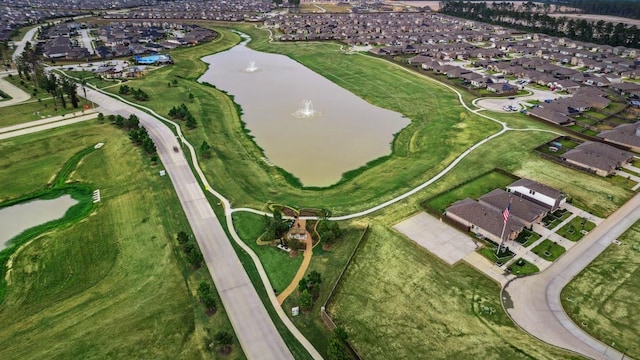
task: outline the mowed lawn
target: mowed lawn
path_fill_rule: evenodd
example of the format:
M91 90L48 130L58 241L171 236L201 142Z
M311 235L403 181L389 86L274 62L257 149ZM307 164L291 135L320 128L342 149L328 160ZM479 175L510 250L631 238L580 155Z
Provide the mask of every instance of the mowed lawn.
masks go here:
M67 104L67 108L61 108L59 104L56 109L53 99L45 99L41 101L33 101L0 108L0 128L6 127L18 124L27 123L33 121L45 119L49 117L72 114L75 113L79 115L83 113L82 106L83 102L80 103L79 108L75 109L69 104Z
M265 229L265 222L263 216L246 212L237 212L233 214L233 220L234 226L239 236L258 256L268 276L272 286L279 293L283 291L290 283L299 269L303 259L302 252L295 258L291 258L288 253L273 246L265 245L258 245L256 241L260 235L264 233Z
M89 121L71 126L46 131L46 136L34 135L22 136L0 141L0 167L0 202L16 198L46 187L67 160L77 152L89 146L107 140L102 127L96 126Z
M207 331L232 330L221 304L216 315L207 318L194 296L199 280L207 280L206 269L195 271L182 267L176 257L175 234L181 230L190 230L169 179L157 175L158 166L152 166L122 131L107 124L99 125L94 122L74 125L48 132L27 135L11 142L0 142L3 153L14 154L14 162L0 169L0 181L5 182L13 177L33 181L34 185L45 184L57 171L59 166L72 155L74 147L82 148L98 140L105 141L105 146L84 158L71 177L71 181L79 181L101 190L102 200L91 215L78 223L43 234L17 251L13 257L8 278L8 292L0 308L0 359L93 359L116 358L178 359L219 358L215 353L207 349ZM23 164L33 161L34 156L48 171L30 171ZM29 188L14 186L5 196L16 197ZM244 357L236 341L233 353L223 358L239 359Z
M637 223L619 238L623 245L611 245L588 267L577 276L563 289L561 297L564 308L576 324L595 337L623 352L631 358L640 358L640 313L638 309L638 298L640 286L640 223Z
M381 164L358 171L350 176L350 180L327 189L304 189L289 184L281 172L263 162L261 150L244 132L234 106L227 96L214 88L196 83L199 72L206 68L197 58L233 44L222 42L226 39L240 39L236 34L223 31L219 46L214 43L174 53L175 65L151 72L147 78L128 82L128 86L142 88L151 96L146 104L162 114L167 114L170 108L184 102L199 122L198 129L185 131L187 138L197 146L205 141L213 146L212 158L202 162L204 172L217 189L232 200L235 206L261 207L266 199L296 207L301 206L328 208L341 213L372 206L383 200L411 189L436 174L464 150L487 136L499 130L499 125L466 112L458 103L456 95L429 81L418 77L377 59L356 55L343 55L336 44L292 45L290 52L285 51L291 47L274 47L374 104L401 112L412 119L412 123L399 133L393 144L394 154ZM188 98L189 91L195 95L192 103ZM178 86L168 86L173 80L177 80Z
M464 264L451 267L433 259L430 255L385 226L375 224L358 252L329 307L329 311L339 325L344 326L349 334L350 341L363 359L532 359L567 359L575 356L547 345L528 335L515 326L502 309L500 302L498 285Z

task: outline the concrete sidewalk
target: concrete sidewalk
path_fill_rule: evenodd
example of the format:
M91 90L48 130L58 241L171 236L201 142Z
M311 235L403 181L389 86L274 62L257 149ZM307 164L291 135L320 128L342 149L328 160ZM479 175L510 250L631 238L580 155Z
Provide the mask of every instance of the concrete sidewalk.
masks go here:
M5 132L0 131L0 140L2 140L24 135L42 131L77 123L97 118L97 113L91 113L91 114L80 116L52 122L45 123L38 126L33 126Z
M94 119L97 115L97 109L90 109L83 111L78 115L73 115L78 113L76 113L56 116L47 118L40 120L31 121L27 122L6 127L0 128L0 134L4 133L11 132L28 128L40 126L65 120L75 119L81 117L83 118L89 115Z

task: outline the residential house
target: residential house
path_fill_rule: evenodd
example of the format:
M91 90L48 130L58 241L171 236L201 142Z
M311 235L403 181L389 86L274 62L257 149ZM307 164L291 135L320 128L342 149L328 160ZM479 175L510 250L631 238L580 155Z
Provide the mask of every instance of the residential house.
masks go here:
M516 196L502 189L494 189L494 190L480 197L478 201L482 204L492 207L497 210L501 211L505 209L509 203L510 209L510 216L513 216L522 222L527 228L531 228L534 223L539 223L547 214L549 209L544 206L540 205L529 200L527 198Z
M583 168L600 176L607 176L613 174L616 169L629 162L633 159L633 153L619 149L613 146L597 142L585 142L568 151L562 155L563 160L569 163Z
M514 240L521 233L525 226L518 218L509 216L506 227L503 218L502 211L467 198L456 202L450 206L445 210L445 216L469 229L473 233L480 237L486 238L496 243L500 243L503 227L505 228L503 240Z
M488 90L500 95L513 95L517 94L518 90L519 89L515 86L507 83L497 83L493 84L486 85Z
M637 123L619 125L613 129L603 131L596 136L608 142L621 145L628 147L635 152L640 152L640 122L635 122Z
M507 186L507 191L529 200L535 203L543 206L552 212L559 208L566 200L566 196L559 191L553 188L530 179L522 178Z

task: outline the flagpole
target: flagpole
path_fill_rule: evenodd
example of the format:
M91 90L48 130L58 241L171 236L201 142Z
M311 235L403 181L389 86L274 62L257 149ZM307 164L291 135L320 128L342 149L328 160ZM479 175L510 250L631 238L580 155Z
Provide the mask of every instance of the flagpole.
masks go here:
M502 232L500 238L500 242L498 248L496 252L496 255L499 255L500 250L503 243L503 238L505 231L507 222L505 221L503 225Z

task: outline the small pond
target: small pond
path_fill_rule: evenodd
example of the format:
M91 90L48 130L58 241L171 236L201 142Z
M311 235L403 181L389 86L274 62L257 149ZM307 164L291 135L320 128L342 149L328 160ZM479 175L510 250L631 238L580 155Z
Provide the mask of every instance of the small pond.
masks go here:
M395 134L409 124L410 120L398 113L372 105L355 95L286 56L259 52L248 48L243 43L227 51L201 58L210 65L208 71L200 78L199 82L207 82L232 95L243 111L242 119L256 142L264 151L267 163L278 166L300 179L304 186L324 187L339 181L343 173L358 168L375 159L391 153L391 143ZM346 55L336 52L335 56L359 56ZM352 79L363 83L367 79Z
M47 222L61 218L65 215L66 211L78 202L69 195L65 195L55 199L45 200L36 200L18 204L8 207L0 209L0 251L7 247L7 242L24 231L28 229Z

